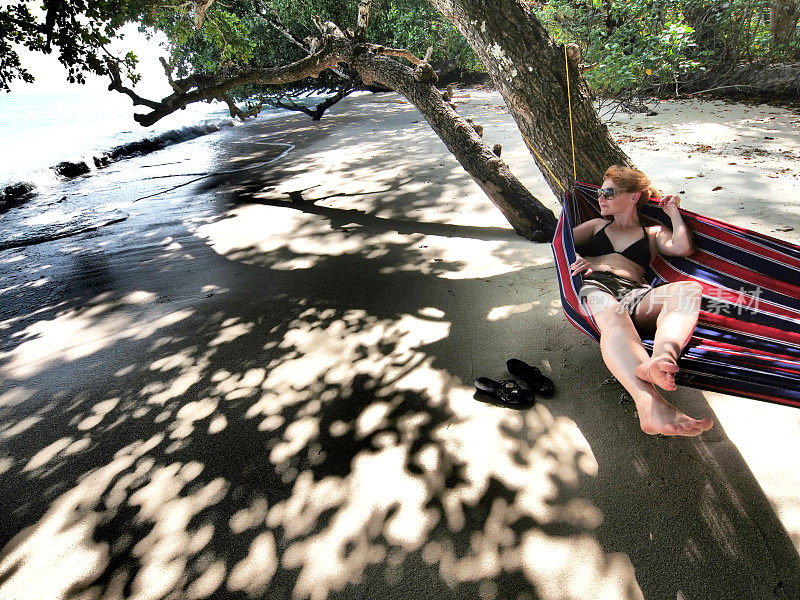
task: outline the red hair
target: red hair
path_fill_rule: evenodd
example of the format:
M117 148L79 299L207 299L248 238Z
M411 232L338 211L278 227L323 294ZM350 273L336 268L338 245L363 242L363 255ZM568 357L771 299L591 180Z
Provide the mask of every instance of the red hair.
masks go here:
M637 203L637 208L642 206L649 201L650 197L660 197L660 192L652 186L648 177L641 171L637 169L620 165L615 165L608 168L604 174L604 179L610 179L626 192L640 192L640 197Z

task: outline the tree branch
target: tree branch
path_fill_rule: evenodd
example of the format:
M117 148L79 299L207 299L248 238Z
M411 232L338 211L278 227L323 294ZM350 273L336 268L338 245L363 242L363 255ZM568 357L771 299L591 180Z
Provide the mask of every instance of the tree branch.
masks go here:
M132 99L134 106L146 106L151 109L156 110L160 107L160 103L143 98L130 89L122 85L121 77L118 65L110 60L106 62L109 74L111 78L111 82L108 87L108 91L117 91L126 94ZM136 119L136 114L133 118Z
M324 36L327 35L334 37L346 37L344 33L336 24L330 21L324 22L322 20L318 15L312 16L312 20L317 28Z
M176 91L159 102L144 99L123 85L117 69L109 89L128 95L134 101L134 105L143 105L153 109L149 114L134 114L134 119L143 126L150 126L162 118L193 103L222 98L231 90L246 84L265 85L277 85L295 82L310 77L318 77L320 73L326 69L335 67L340 62L350 62L352 55L352 43L343 37L326 36L323 40L319 51L307 57L280 68L256 68L221 71L212 75L194 75L177 82L177 89L187 90L183 92Z
M313 120L318 121L329 108L356 90L354 87L344 87L339 89L335 95L327 98L313 108L308 107L297 103L290 99L290 103L284 103L279 99L267 102L277 108L294 111L300 111L310 116Z
M420 65L423 61L407 50L403 49L391 48L375 44L367 44L367 48L375 54L380 55L400 57L404 58L415 65Z
M227 95L222 95L219 99L223 101L228 105L230 117L237 117L244 121L248 118L259 114L261 110L262 106L260 105L252 107L247 111L243 111L237 107L233 100Z
M371 4L372 0L360 0L358 7L358 15L357 26L355 34L355 41L358 43L363 43L366 39L366 32L369 24Z
M233 115L245 117L249 114L237 108L228 95L229 91L244 85L276 85L296 82L311 77L317 77L323 70L343 64L354 70L364 83L377 82L400 93L417 108L464 168L475 180L506 217L518 233L536 241L551 239L556 220L552 212L535 199L510 172L507 165L481 139L477 127L459 115L432 84L436 75L429 63L431 49L426 53L426 60L414 60L415 67L410 67L390 57L392 49L374 52L369 44L355 42L353 33L344 34L334 23L324 23L316 17L315 22L324 33L319 51L281 68L222 69L210 75L197 74L178 81L174 93L157 103L140 98L122 85L118 72L110 88L127 94L137 103L146 105L153 109L150 113L133 115L136 121L146 126L194 102L216 99L224 99ZM320 113L350 92L341 89L334 97L327 99L314 111ZM407 54L394 50L395 55ZM304 110L295 105L293 109ZM303 111L312 114L310 109Z
M159 61L161 62L170 85L177 94L183 94L184 90L176 84L172 77L172 68L164 57L159 57Z
M203 21L205 17L206 12L210 7L213 4L214 0L197 0L195 3L195 29L199 30L202 26Z
M314 50L310 51L304 40L301 40L294 35L280 20L275 14L270 15L262 11L260 14L261 18L295 45L302 49L306 54L310 54L314 52Z
M316 38L307 37L304 41L296 37L281 21L276 14L270 15L263 12L260 15L263 19L291 42L303 50L308 56L318 51L320 41ZM351 79L344 72L338 69L331 69L335 74L344 79Z

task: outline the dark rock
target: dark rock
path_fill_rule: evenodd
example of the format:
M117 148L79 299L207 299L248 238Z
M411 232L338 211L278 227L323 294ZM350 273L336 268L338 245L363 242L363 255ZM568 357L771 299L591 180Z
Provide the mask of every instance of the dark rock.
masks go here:
M106 166L111 163L111 157L107 155L103 155L101 156L94 156L93 161L96 167L98 168Z
M90 167L83 161L75 163L67 161L59 163L53 167L54 171L59 175L63 177L70 178L85 174L90 172Z
M30 198L35 193L36 187L34 184L27 182L21 182L8 186L0 192L0 213L4 212L14 207L22 204Z

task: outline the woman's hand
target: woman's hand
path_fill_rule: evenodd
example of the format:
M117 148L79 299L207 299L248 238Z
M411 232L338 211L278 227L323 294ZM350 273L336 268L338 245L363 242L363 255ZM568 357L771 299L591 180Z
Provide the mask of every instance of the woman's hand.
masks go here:
M571 275L573 276L584 271L586 275L592 274L593 270L589 262L584 258L576 254L576 261L570 265Z
M671 216L674 214L678 214L678 210L680 205L680 197L675 194L670 194L665 196L660 200L659 205L662 209L666 213Z

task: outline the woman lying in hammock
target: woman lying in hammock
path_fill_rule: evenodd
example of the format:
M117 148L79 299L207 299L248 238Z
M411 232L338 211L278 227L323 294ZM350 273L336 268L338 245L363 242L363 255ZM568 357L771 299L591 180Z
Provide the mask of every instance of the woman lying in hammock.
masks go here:
M668 403L656 389L674 390L678 356L688 342L697 323L702 287L694 282L669 283L654 288L644 283L645 270L657 253L674 256L686 256L693 252L693 239L678 210L680 199L676 194L661 198L660 206L671 219L672 231L656 226L647 228L640 222L637 209L657 193L644 173L628 167L613 166L606 171L602 188L598 192L602 217L582 223L572 230L578 257L571 267L572 274L583 273L584 284L580 291L581 296L586 298L601 335L600 344L604 362L612 373L631 395L637 407L642 430L649 434L695 436L713 427L711 419L697 420L687 416ZM655 332L652 358L648 354L637 330Z

